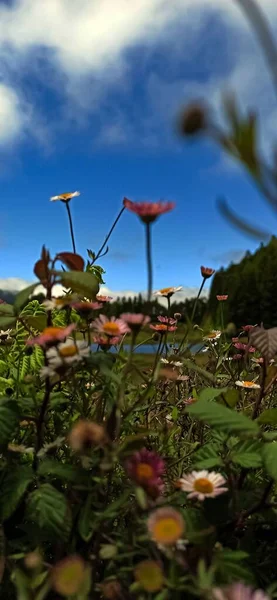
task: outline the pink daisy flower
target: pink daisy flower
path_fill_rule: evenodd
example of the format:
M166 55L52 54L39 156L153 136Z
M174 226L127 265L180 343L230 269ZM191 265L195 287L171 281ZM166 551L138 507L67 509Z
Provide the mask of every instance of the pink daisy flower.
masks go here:
M228 295L217 295L216 297L218 301L226 301L228 299Z
M243 325L241 329L246 332L248 332L252 330L252 329L256 327L255 325L245 325L244 327Z
M213 588L212 595L215 600L270 600L270 598L264 591L259 589L255 590L251 587L244 584L240 582L236 582L228 586L221 588Z
M130 457L126 464L126 470L130 478L136 483L145 489L151 496L157 497L163 491L163 482L161 478L165 471L165 465L163 460L159 455L152 451L149 451L144 448L137 452Z
M150 328L152 329L158 333L162 335L168 332L171 332L176 331L177 327L175 326L169 326L165 324L160 324L152 325L151 323Z
M189 474L184 474L182 478L178 481L178 486L182 491L189 492L188 498L196 498L201 501L208 497L213 498L229 490L224 485L226 482L225 478L220 474L213 472L209 472L206 470L201 471L193 471Z
M98 294L96 297L96 300L101 303L105 303L111 301L113 298L109 296L105 295Z
M104 334L108 336L115 337L120 336L131 331L123 319L118 319L114 317L108 317L104 315L98 315L100 316L91 323L91 328L97 330L100 334Z
M98 335L100 336L95 336L93 339L94 343L98 344L101 348L102 347L106 349L108 347L115 346L119 343L121 342L121 337L110 337L102 336Z
M27 343L28 345L32 345L36 344L42 346L50 346L58 344L60 342L64 341L67 336L76 328L76 324L71 324L64 328L58 327L46 327L39 336L28 340Z
M162 323L165 323L171 325L175 325L176 323L176 319L169 317L160 315L160 316L157 317L157 320Z
M150 322L150 317L142 314L128 313L124 313L120 315L120 317L127 325L132 331L139 331L139 330Z
M139 216L144 223L150 223L156 220L160 215L170 211L175 207L175 202L159 202L155 203L149 202L133 202L125 197L123 200L123 204L129 211L133 212Z
M240 353L233 355L232 360L234 361L242 359L242 354L238 354Z
M253 353L257 350L252 346L249 346L246 344L238 342L239 343L235 343L234 346L237 350L242 350L249 353Z

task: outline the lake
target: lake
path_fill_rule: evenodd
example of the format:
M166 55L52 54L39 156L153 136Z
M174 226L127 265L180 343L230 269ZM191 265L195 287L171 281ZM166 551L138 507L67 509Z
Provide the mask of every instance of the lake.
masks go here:
M144 354L155 354L157 350L158 344L143 344L139 346L139 347L135 349L135 353ZM193 344L190 349L192 353L195 353L200 351L203 346L202 342L197 344ZM123 347L125 352L128 352L130 349L130 345L128 344L124 344ZM97 344L92 344L92 349L94 352L97 351ZM110 352L115 353L118 351L115 347L110 348Z

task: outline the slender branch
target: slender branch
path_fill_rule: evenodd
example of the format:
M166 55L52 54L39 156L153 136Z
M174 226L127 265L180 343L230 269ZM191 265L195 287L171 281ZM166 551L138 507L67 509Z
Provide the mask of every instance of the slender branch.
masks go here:
M125 206L123 206L115 220L102 245L96 255L94 259L92 264L99 258L112 233L118 222L125 209Z
M203 278L201 285L199 289L198 294L195 300L191 317L191 321L193 324L193 321L195 314L199 298L203 289L205 282L206 278Z
M73 252L76 253L76 249L74 235L72 219L71 212L69 204L69 202L65 202L68 215L70 230L71 238L72 242Z
M262 375L260 392L256 400L254 408L252 415L252 420L256 419L257 415L258 416L260 405L265 394L265 386L267 370L265 359L262 365Z
M152 293L153 277L152 257L151 254L151 225L150 223L146 223L146 257L147 261L148 279L148 293L147 298L148 302L150 302Z

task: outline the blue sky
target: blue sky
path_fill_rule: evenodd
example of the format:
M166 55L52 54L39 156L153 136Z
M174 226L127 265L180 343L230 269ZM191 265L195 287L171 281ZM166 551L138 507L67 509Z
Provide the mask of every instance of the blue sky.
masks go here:
M162 0L135 0L130 4L123 0L80 0L77 11L73 0L49 0L39 3L29 0L0 4L0 51L1 65L0 98L0 168L1 188L0 215L1 223L0 244L1 260L0 287L5 287L6 278L33 281L32 267L44 242L52 253L71 249L64 204L49 202L49 196L67 191L80 190L81 195L71 202L78 251L85 256L86 248L97 250L121 206L124 194L132 200L174 200L177 208L158 220L153 226L154 288L182 284L187 294L200 283L199 265L218 267L240 258L247 249L254 250L259 244L231 228L218 213L215 202L223 194L238 213L274 233L276 229L274 217L245 174L205 140L189 144L175 135L176 117L181 106L193 98L203 97L210 102L220 120L220 95L225 88L236 90L243 104L258 109L261 117L261 144L265 154L269 154L276 115L273 91L259 50L245 19L234 3L215 0L173 0L170 5ZM143 291L145 287L145 255L143 227L135 215L125 212L110 242L110 253L102 260L107 288L119 291ZM264 0L263 5L273 24L277 22L277 8L271 0Z

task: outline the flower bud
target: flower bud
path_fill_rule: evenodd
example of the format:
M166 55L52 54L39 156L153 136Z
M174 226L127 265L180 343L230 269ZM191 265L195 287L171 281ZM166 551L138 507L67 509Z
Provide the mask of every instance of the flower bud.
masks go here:
M179 119L179 127L180 133L187 136L191 136L202 131L206 128L206 111L203 105L194 102L187 106L187 107L182 113Z

